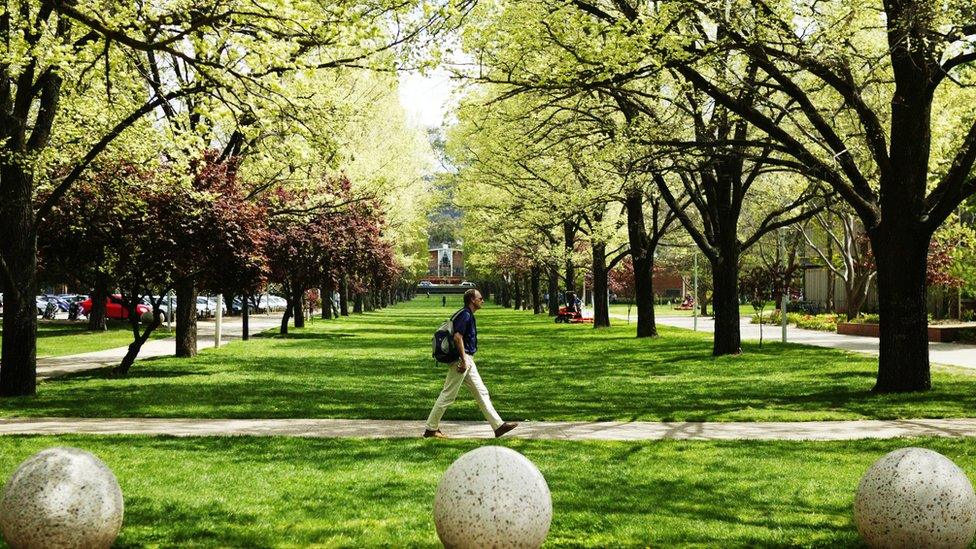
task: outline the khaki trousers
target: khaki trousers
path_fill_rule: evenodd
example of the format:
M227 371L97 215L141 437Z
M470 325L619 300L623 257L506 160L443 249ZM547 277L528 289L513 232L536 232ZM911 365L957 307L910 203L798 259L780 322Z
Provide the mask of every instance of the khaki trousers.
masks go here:
M448 370L443 388L438 397L432 409L426 422L426 429L433 431L438 429L439 422L445 411L455 400L462 383L466 386L474 397L481 411L493 430L499 428L503 421L492 405L488 391L481 379L475 363L470 355L465 355L466 364L467 366L464 372L457 372L457 362L451 364Z

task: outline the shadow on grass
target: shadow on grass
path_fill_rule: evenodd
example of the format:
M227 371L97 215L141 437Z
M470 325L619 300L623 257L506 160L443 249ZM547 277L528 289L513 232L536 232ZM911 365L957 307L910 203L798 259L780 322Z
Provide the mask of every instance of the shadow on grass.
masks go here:
M275 333L270 336L274 339L291 340L306 340L310 339L333 340L344 338L355 337L354 334L342 333L326 333L304 332L290 332L286 334Z
M662 326L659 339L635 339L634 326L598 330L554 325L548 318L491 308L479 313L479 350L475 360L497 408L505 418L539 420L644 420L693 421L802 420L929 417L968 417L976 406L976 378L935 372L932 392L877 396L870 393L876 371L876 358L790 344L745 345L742 356L711 357L711 336ZM86 372L41 384L37 398L0 400L0 414L26 415L208 417L423 419L442 385L446 368L434 365L429 355L429 338L443 311L436 307L406 304L385 311L314 323L307 328L246 342L236 341L186 360L172 357L137 361L128 378L106 379ZM444 419L482 420L480 413L465 389Z

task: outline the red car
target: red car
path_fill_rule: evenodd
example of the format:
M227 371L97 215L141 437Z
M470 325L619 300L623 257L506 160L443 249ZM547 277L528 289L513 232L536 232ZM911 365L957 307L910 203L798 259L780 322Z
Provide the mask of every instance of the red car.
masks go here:
M106 318L111 319L124 320L128 319L128 311L122 302L121 295L117 294L113 294L106 297ZM140 318L147 313L152 311L151 307L141 303L136 305L136 312ZM82 312L87 316L89 315L92 307L92 299L90 298L81 302Z

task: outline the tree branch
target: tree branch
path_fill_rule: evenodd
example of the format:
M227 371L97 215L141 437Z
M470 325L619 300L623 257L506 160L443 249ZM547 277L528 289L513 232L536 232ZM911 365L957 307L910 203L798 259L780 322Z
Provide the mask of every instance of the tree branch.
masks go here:
M948 170L941 181L925 200L928 219L926 226L930 231L934 231L963 200L974 192L971 188L966 188L965 182L970 175L976 162L976 121L974 121Z
M104 149L127 128L167 100L201 91L204 87L197 87L175 91L162 97L158 96L130 114L126 118L119 122L91 148L85 156L58 185L37 211L35 223L39 224L55 205L59 201L85 170Z

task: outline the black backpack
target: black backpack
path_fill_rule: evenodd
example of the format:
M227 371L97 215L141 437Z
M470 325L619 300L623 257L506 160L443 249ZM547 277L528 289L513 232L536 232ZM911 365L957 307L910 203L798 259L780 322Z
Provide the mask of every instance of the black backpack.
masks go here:
M460 355L455 346L453 337L454 333L453 323L455 319L464 309L462 308L451 316L451 318L443 323L435 332L432 339L432 356L437 362L446 363L453 363L460 359Z

